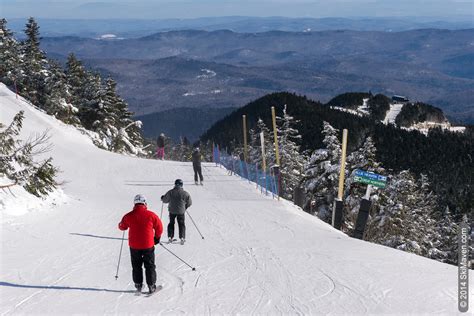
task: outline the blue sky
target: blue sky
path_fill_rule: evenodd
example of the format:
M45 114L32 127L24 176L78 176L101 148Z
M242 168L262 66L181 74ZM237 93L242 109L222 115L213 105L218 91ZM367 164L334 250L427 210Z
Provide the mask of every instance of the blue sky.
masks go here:
M277 16L300 17L355 17L418 16L454 17L462 15L474 17L474 1L460 0L322 0L318 1L310 0L192 0L100 0L96 1L86 0L0 0L0 17L12 18L32 16L44 18L136 18L151 19L174 18L188 18L237 15L244 16Z

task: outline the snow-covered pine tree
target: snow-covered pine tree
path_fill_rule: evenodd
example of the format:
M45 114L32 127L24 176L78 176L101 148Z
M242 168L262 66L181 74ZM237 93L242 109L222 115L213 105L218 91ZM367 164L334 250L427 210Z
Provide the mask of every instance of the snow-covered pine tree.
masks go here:
M105 93L105 88L102 84L102 80L99 74L94 73L90 72L86 72L83 86L80 91L80 96L78 97L79 107L79 113L78 115L80 119L82 124L86 129L91 130L95 130L94 123L97 121L103 119L100 113L100 110L103 105L104 100L106 92Z
M427 247L427 252L426 256L439 261L453 264L457 264L458 255L457 251L458 241L457 243L459 225L455 222L452 214L448 206L441 210L438 205L439 198L432 192L430 183L427 175L421 174L418 182L422 196L418 204L422 212L429 214L434 222L434 228L430 235L425 236Z
M66 76L67 83L70 88L71 100L69 101L80 109L87 105L87 97L91 98L90 95L95 95L96 91L92 92L87 90L91 86L89 81L93 81L92 78L88 78L86 71L84 67L81 62L76 57L72 52L67 59L65 72ZM100 90L100 78L99 80L99 84L95 86L95 90ZM95 80L94 83L98 83Z
M45 79L49 76L49 72L47 71L48 65L44 52L40 48L40 41L39 26L33 17L29 17L25 30L26 38L21 44L22 63L21 66L22 75L18 78L17 85L22 95L35 105L41 108L44 108L45 94Z
M109 150L121 153L144 154L142 151L143 145L143 139L140 133L141 121L133 121L131 118L132 113L128 111L126 102L116 94L116 82L109 77L106 82L105 93L103 96L102 101L98 106L96 110L97 119L92 125L93 130L99 134L100 140L99 145Z
M45 109L47 113L68 124L79 126L80 125L80 121L77 115L78 113L78 109L68 101L72 99L71 92L70 94L71 88L68 84L66 79L66 75L60 65L53 61L49 61L50 66L49 70L50 74L45 81L46 86L45 89L46 94L45 103Z
M13 34L8 28L6 19L2 18L0 21L0 81L9 86L14 86L21 74L20 65L21 64L19 43L14 39Z
M255 130L251 129L250 132L250 145L249 155L251 160L253 164L258 164L259 171L261 170L263 161L262 156L260 134L262 131L264 135L265 155L266 160L267 172L269 167L275 165L275 158L273 140L273 135L260 117L257 122L257 126Z
M281 183L282 191L280 195L287 199L292 200L295 188L299 186L302 179L305 160L305 157L299 152L300 146L296 143L302 138L295 126L299 122L287 113L287 106L285 103L283 111L283 117L276 117L277 123L278 142L279 146L280 166Z
M384 175L386 171L376 159L376 147L371 137L369 135L361 147L348 156L347 161L347 165L349 169L349 175L346 179L345 183L344 204L344 221L343 230L351 234L356 222L360 205L360 201L365 194L367 189L367 184L363 184L354 182L354 176L357 169ZM371 201L375 203L378 197L378 192L376 188L371 189Z
M334 201L337 196L337 189L338 185L341 149L341 144L338 137L339 130L335 129L327 122L323 122L323 131L324 137L323 141L325 148L318 149L313 152L305 164L304 177L303 181L306 193L306 199L304 209L309 212L313 213L321 219L329 223L331 220L332 209Z
M256 129L250 129L249 132L248 153L248 159L249 159L248 163L254 165L258 162L261 167L261 158L260 141L258 136L257 138L257 133Z
M430 241L432 246L428 251L428 257L439 261L454 264L456 264L458 259L457 257L458 253L457 251L458 247L458 233L459 225L454 220L448 206L443 211L434 213L434 218L436 225L434 232L430 237Z
M435 201L435 197L428 194L422 190L411 172L404 170L397 175L391 177L387 186L380 194L381 198L377 201L368 224L366 236L367 240L395 248L425 256L428 256L429 251L433 248L433 239L435 236L435 222L431 216L431 211L425 208L430 205Z
M55 179L58 169L52 165L52 157L38 162L34 159L37 154L44 153L49 149L48 141L49 137L46 133L39 135L27 142L23 142L15 138L19 135L22 126L24 117L23 111L20 111L14 118L11 124L7 128L0 123L0 142L3 146L0 146L0 176L5 176L17 184L21 185L29 192L39 197L44 196L52 192L57 185Z

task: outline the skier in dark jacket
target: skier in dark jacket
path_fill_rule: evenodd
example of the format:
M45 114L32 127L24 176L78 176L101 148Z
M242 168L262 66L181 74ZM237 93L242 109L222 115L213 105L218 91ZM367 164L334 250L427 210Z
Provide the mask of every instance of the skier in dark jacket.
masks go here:
M200 184L203 185L203 178L201 164L201 155L200 151L198 147L195 147L192 153L192 164L193 162L194 177L195 183L197 186L198 182L198 174L199 176Z
M185 215L186 209L192 205L192 201L190 196L188 192L184 191L183 186L183 181L180 179L176 179L174 188L168 191L165 195L161 196L161 200L165 203L169 203L168 209L169 213L170 219L167 229L169 241L171 243L173 239L174 235L174 228L175 218L178 222L179 236L181 244L184 244L186 236L185 233Z
M164 159L164 155L165 139L165 135L162 133L161 133L157 140L157 159L161 159L162 160Z
M133 210L124 216L118 226L121 231L129 229L129 243L131 255L132 269L132 277L138 292L141 292L143 284L143 274L142 265L145 266L146 281L149 288L149 293L156 291L156 269L155 262L154 245L159 243L163 228L162 223L158 216L153 212L147 209L146 199L143 195L139 194L134 197L134 206Z

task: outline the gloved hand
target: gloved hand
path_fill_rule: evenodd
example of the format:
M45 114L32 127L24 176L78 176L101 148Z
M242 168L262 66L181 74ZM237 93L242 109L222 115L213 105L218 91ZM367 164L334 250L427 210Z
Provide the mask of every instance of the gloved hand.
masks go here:
M161 200L163 200L164 196L163 194L161 197Z
M157 238L155 235L154 239L154 243L155 245L160 243L160 237Z

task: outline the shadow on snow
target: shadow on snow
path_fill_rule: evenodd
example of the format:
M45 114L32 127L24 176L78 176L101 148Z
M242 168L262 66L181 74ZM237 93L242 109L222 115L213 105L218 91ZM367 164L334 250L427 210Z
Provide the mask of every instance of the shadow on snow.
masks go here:
M107 239L118 240L122 240L122 238L116 237L101 236L89 234L74 233L70 233L71 235L75 235L89 237L98 238ZM129 240L126 238L124 238L124 240Z
M96 288L79 287L59 286L53 286L31 285L25 285L17 284L6 282L0 282L0 286L4 286L22 288L42 289L55 290L70 290L89 291L102 292L123 293L133 293L136 291L134 290L127 290L129 291L119 290L104 289Z

